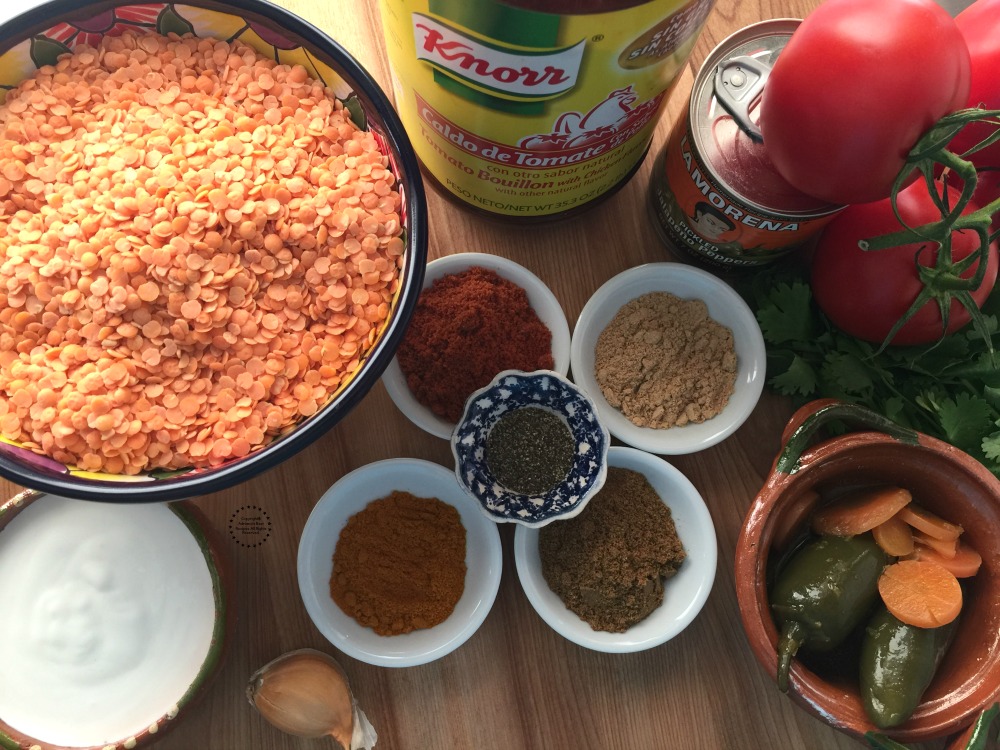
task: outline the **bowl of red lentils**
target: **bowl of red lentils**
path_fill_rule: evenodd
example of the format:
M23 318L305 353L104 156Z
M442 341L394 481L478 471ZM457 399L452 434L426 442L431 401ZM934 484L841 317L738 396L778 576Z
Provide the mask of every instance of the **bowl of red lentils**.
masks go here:
M509 370L531 371L552 370L565 377L570 365L570 330L562 307L550 288L534 273L512 260L485 253L465 252L437 258L428 264L423 287L411 325L381 380L394 403L411 422L437 437L449 440L465 409L467 399L476 391L489 385L498 373Z
M283 461L316 440L361 400L392 358L417 301L426 258L426 207L417 163L404 131L381 87L342 47L310 23L268 2L88 3L52 0L0 25L0 348L0 474L21 485L69 497L131 502L172 500L225 489Z

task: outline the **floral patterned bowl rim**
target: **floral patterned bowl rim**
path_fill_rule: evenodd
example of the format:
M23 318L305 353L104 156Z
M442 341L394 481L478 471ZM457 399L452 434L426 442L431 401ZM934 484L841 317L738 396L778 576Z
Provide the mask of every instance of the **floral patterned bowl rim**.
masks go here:
M380 335L356 370L322 409L250 455L213 468L150 473L136 477L84 472L0 440L0 474L19 485L68 497L116 502L155 502L180 499L215 492L244 481L284 461L322 436L361 401L388 365L406 329L421 288L427 252L426 201L415 153L395 110L375 79L337 42L307 21L265 0L234 0L231 4L214 0L187 0L181 3L145 3L132 0L106 0L82 4L79 0L50 0L0 24L0 97L21 79L6 81L11 65L25 69L24 60L12 64L9 57L23 47L30 52L32 65L48 62L53 51L60 53L101 33L119 33L127 25L138 25L164 32L182 32L194 29L183 13L211 12L235 19L233 37L252 32L260 50L278 59L283 55L304 54L311 72L329 71L331 80L320 77L344 103L361 126L373 131L389 158L403 194L402 214L406 241L405 262L392 312ZM157 11L152 21L139 22L140 11ZM119 26L107 27L109 17L120 21Z
M451 446L455 462L455 473L462 488L475 499L488 517L497 522L511 522L537 529L555 520L570 518L580 513L605 482L610 435L599 419L593 401L570 381L554 371L541 370L528 373L514 370L508 370L498 374L489 385L473 393L466 402L465 410L452 435ZM566 479L542 496L527 496L513 492L497 483L485 459L485 444L490 431L501 417L513 410L530 406L540 407L558 414L568 425L577 447L573 465Z

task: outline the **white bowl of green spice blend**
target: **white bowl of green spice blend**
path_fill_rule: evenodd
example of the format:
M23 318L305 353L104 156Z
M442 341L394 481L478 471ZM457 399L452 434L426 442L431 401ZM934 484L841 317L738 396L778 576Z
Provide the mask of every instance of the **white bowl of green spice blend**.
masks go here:
M656 454L677 455L696 452L717 444L737 430L752 413L760 397L765 379L766 355L762 333L751 309L730 285L707 271L679 263L654 263L635 267L615 276L598 289L584 307L576 323L571 344L571 371L573 381L595 401L599 415L613 436L634 447ZM654 427L637 425L609 400L595 374L599 338L626 305L654 293L665 293L683 301L685 307L691 307L689 301L701 300L707 309L708 320L695 323L702 330L722 326L732 331L731 353L735 353L735 372L727 370L732 390L721 411L702 421L690 421L682 426ZM643 341L622 337L612 358L620 378L615 396L632 399L632 404L651 408L690 391L684 390L722 376L724 368L706 357L701 361L692 358L676 368L680 385L672 392L670 347L688 357L703 340L683 343L685 332L671 326L680 316L664 318L659 331L654 324L651 339ZM632 379L627 363L641 361L645 371ZM665 340L652 340L661 334Z
M570 329L564 312L556 296L540 278L526 268L511 260L487 253L463 252L437 258L427 264L422 289L427 290L436 280L477 267L486 269L524 289L531 307L541 322L551 332L551 351L554 371L566 376L570 363ZM411 422L436 437L449 439L456 424L436 414L416 398L410 389L397 357L393 357L382 376L382 382L395 405ZM489 341L482 343L488 347Z
M676 536L683 546L684 556L673 576L662 580L663 600L648 615L621 632L595 630L587 621L570 609L550 586L544 575L539 542L542 535L558 531L569 535L570 523L581 528L598 518L607 524L606 513L600 517L601 491L594 497L580 516L539 529L517 527L514 539L514 554L517 573L525 594L538 614L553 630L574 643L592 650L611 653L635 652L658 646L675 637L693 622L705 604L712 588L717 567L717 541L712 518L699 492L681 472L658 456L629 447L611 447L607 461L613 472L601 492L614 489L614 469L627 469L643 475L661 502L669 509ZM587 551L579 560L602 559L592 548L602 538L600 529L591 528L592 539L586 539ZM583 592L589 601L602 602L602 595L589 595ZM623 519L623 523L649 523L641 518ZM637 536L628 538L632 546L639 544ZM630 557L638 552L633 550L618 557ZM606 572L601 574L606 581L614 572ZM606 617L616 617L617 611L608 611ZM595 611L600 612L600 605L594 604Z
M297 557L298 586L306 609L315 626L330 643L347 655L373 665L389 667L408 667L424 664L445 656L466 642L486 619L498 592L503 564L500 538L496 525L483 517L476 504L460 489L452 471L438 464L418 459L389 459L365 465L344 476L328 489L313 508L301 535ZM465 572L464 587L450 614L438 624L395 635L381 635L345 612L333 599L331 588L335 551L348 521L366 509L372 502L386 498L396 492L408 493L423 500L436 499L456 509L465 532ZM419 552L426 540L414 539L401 545L400 558ZM394 587L407 576L399 575L389 587ZM416 596L417 587L407 595Z
M540 370L535 372L506 371L499 374L490 385L472 394L467 401L463 417L452 434L451 444L458 482L470 497L476 501L487 517L499 523L510 522L537 528L560 518L568 518L580 513L605 482L610 436L599 420L592 400L570 381L553 371Z

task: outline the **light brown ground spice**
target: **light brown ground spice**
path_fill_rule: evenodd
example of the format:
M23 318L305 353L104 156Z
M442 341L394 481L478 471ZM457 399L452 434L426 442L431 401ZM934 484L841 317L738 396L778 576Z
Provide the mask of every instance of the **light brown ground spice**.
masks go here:
M456 508L436 498L418 498L409 493L397 491L384 498L375 500L349 519L341 533L335 548L330 586L332 598L345 613L380 635L396 635L431 627L443 621L451 614L463 593L466 573L466 532Z
M599 336L595 349L595 378L606 400L639 427L666 428L705 421L721 413L734 390L737 362L732 331L711 318L704 301L682 299L669 293L653 292L639 297L625 304Z
M131 474L158 469L213 466L249 453L299 420L316 412L357 368L388 317L401 266L400 196L373 134L358 129L341 103L301 66L279 65L240 42L129 33L105 38L97 49L83 45L6 93L0 121L0 435L79 469Z
M611 466L605 485L588 503L582 512L574 518L556 521L542 528L538 534L542 573L549 586L571 610L598 631L622 632L644 619L661 604L664 598L663 580L676 574L686 555L669 510L642 473Z

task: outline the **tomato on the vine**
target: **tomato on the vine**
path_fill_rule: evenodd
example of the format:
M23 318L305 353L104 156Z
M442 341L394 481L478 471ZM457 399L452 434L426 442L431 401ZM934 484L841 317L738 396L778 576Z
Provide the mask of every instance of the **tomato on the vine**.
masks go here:
M806 194L837 204L854 204L887 198L912 146L943 115L965 106L970 86L970 54L954 20L935 0L827 0L801 22L778 57L763 90L760 122L765 146L778 172L791 184Z
M848 334L870 342L882 343L893 327L914 303L924 286L915 263L931 268L936 265L938 246L933 242L921 242L880 250L861 250L858 242L904 229L894 214L890 198L879 201L849 206L825 227L818 241L811 272L811 285L816 302L833 324ZM959 329L970 321L970 313L953 297L950 303L950 319L945 332L939 306L933 299L921 306L890 342L895 345L927 344ZM941 213L928 192L925 181L919 180L898 193L897 205L901 218L911 228L941 220ZM979 288L971 293L977 306L981 306L996 284L998 265L997 244L989 246L986 272ZM980 240L974 231L966 229L952 232L952 260L956 262L979 250ZM956 204L960 191L948 185L947 196L952 206ZM967 278L973 276L979 264L977 260L961 276ZM978 207L971 203L962 211L963 215L971 213Z
M977 0L956 16L955 21L966 42L971 58L971 84L967 107L980 107L990 110L1000 110L1000 10L1000 0ZM975 199L981 206L1000 198L1000 140L979 151L969 155L968 159L980 170ZM987 138L999 126L986 122L978 122L966 126L953 138L948 148L955 153L961 154Z

